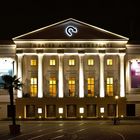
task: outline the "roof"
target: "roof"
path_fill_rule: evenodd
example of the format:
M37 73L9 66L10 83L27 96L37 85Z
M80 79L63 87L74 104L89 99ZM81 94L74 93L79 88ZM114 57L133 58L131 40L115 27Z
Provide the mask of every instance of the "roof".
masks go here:
M125 41L129 39L125 37L111 32L97 27L86 23L72 18L67 19L48 26L41 28L25 34L18 36L12 39L15 41L22 40L98 40L114 40L116 41L121 40Z
M0 45L15 45L15 44L13 40L0 40Z

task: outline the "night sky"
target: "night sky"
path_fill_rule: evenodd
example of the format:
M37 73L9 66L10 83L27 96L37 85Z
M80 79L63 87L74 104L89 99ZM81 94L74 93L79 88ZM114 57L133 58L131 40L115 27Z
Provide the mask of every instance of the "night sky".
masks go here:
M40 0L36 1L34 0L22 1L20 0L17 2L10 0L4 0L0 5L0 40L10 39L14 37L28 32L37 29L54 23L68 18L74 18L92 25L99 27L130 38L130 40L135 41L140 41L140 11L139 4L135 2L135 0L124 1L122 0L114 0L110 1L104 0L105 1L97 0L74 0L69 1L67 0L63 1L59 0L53 1L46 0L45 2Z

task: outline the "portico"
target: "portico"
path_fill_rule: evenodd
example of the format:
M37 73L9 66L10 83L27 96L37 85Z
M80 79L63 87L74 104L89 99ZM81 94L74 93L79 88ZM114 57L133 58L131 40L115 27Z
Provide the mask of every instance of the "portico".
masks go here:
M18 78L20 78L24 85L21 91L17 92L16 106L17 118L44 118L48 119L59 118L71 119L76 118L105 118L114 117L115 105L116 105L115 96L119 96L118 103L118 117L125 116L126 112L125 78L124 69L124 60L126 53L126 45L128 38L116 34L91 25L74 19L68 19L58 23L45 27L23 35L13 38L13 40L16 45L17 72Z

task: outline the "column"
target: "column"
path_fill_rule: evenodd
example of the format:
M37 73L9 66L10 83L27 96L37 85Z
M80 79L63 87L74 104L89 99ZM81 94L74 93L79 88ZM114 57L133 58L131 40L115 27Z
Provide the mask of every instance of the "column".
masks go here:
M59 98L63 98L64 95L63 90L63 54L59 54L58 57L59 55L59 91L58 96Z
M19 80L22 81L22 60L23 54L17 54L18 58L18 70L17 77L21 79ZM22 98L23 94L22 95L22 90L17 90L17 96L18 98Z
M125 90L124 77L124 56L125 54L124 53L120 53L119 55L120 59L120 97L125 97Z
M42 64L43 54L38 54L38 98L42 98L43 96L43 81L42 83L43 78L41 77L43 77L42 74Z
M85 54L79 54L79 65L80 63L79 70L79 97L82 98L84 97L84 79L83 66L83 55Z
M104 54L99 54L100 62L100 85L99 83L100 87L100 97L104 97L105 96L104 83Z
M17 75L17 63L15 59L13 62L13 75Z

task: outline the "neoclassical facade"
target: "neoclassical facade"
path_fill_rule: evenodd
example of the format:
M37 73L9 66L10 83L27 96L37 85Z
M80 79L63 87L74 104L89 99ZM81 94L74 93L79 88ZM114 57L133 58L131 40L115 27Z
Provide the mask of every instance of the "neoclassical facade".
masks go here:
M88 24L71 18L40 29L30 32L14 38L11 41L1 42L0 47L0 62L1 66L0 71L1 75L7 74L12 75L17 75L21 80L23 84L22 90L15 92L16 118L32 119L36 118L51 119L71 119L84 118L88 119L97 118L110 118L115 116L119 117L136 116L140 116L140 53L139 54L140 46L137 44L129 44L129 39L125 37ZM7 93L1 85L0 91L1 95L0 104L0 110L4 110L1 114L1 119L10 116L10 107ZM0 81L2 84L2 78Z

